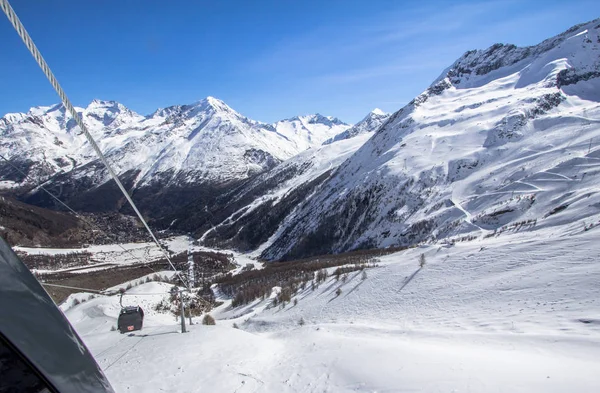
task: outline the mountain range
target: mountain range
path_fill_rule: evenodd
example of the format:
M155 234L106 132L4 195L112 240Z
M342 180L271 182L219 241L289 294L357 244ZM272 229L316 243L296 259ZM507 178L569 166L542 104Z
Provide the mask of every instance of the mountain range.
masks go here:
M243 179L270 168L308 148L320 145L323 141L351 127L335 118L318 115L301 116L271 124L260 123L243 116L218 99L208 97L192 105L178 105L158 110L147 116L141 116L116 102L93 100L87 108L77 108L85 123L105 154L120 173L136 171L135 184L147 184L158 178L190 183L202 180L221 182ZM34 107L28 113L7 114L0 121L0 131L3 137L0 147L2 154L14 157L27 172L31 181L75 171L83 173L81 169L97 162L97 158L85 138L79 137L74 121L66 116L62 104L49 107ZM2 173L3 180L12 180L6 174ZM97 182L108 180L102 176ZM13 179L20 184L23 179Z
M484 50L468 51L445 70L423 93L391 115L375 110L354 126L335 118L318 115L300 116L268 124L248 119L212 96L193 104L169 107L144 117L115 102L96 100L78 111L133 197L157 229L180 233L193 233L203 245L251 251L270 261L365 248L404 246L501 235L504 231L529 230L551 226L565 231L589 227L600 208L599 184L600 154L600 19L574 27L530 48L498 43ZM26 114L9 114L0 119L0 153L11 161L0 163L0 182L4 194L41 208L59 209L54 200L35 186L40 182L75 209L92 213L131 213L117 189L61 105L33 108ZM570 209L569 220L560 212Z

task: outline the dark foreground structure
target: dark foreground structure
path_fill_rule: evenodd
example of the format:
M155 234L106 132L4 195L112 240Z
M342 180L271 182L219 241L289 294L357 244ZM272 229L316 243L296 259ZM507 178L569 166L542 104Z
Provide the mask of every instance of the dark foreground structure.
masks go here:
M115 393L87 348L63 314L56 306L45 290L4 240L0 237L0 392L52 393Z

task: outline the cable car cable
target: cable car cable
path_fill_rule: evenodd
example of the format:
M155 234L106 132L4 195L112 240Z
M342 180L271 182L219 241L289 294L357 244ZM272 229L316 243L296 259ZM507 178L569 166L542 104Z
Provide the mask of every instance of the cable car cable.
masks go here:
M165 249L163 248L138 209L136 205L101 151L96 142L89 132L81 117L77 112L38 49L33 42L29 34L23 25L7 0L0 0L0 6L33 57L61 99L65 107L77 123L81 130L92 147L125 197L136 214L152 238L184 285L189 289L189 285L178 272Z

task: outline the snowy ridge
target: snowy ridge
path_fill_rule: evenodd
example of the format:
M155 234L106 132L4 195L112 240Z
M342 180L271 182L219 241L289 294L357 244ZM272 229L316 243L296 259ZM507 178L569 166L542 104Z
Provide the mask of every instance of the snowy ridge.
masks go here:
M350 128L323 142L323 144L330 144L334 142L355 137L356 136L365 133L373 132L377 130L391 115L380 110L377 108L372 111L364 118L359 122Z
M305 150L312 147L320 145L326 140L350 128L350 125L343 123L338 119L330 116L326 117L319 114L314 115L300 116L280 121L275 123L274 126L278 133L283 135L290 140L299 151Z
M600 65L597 61L597 31L600 24L600 18L590 22L574 26L563 33L548 39L537 45L526 47L520 47L498 43L485 50L476 50L468 51L437 79L436 83L447 77L453 85L459 88L469 88L482 86L492 80L499 79L519 71L523 79L516 87L522 87L546 78L550 87L555 85L553 78L557 76L557 72L552 72L552 68L562 70L572 69L584 73L591 72L588 78L594 76L599 77ZM530 63L533 58L539 59L535 64ZM558 83L560 88L560 79Z

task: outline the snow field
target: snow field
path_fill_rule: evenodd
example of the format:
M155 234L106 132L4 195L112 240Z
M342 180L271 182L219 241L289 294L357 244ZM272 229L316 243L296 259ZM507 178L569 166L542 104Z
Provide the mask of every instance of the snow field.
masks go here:
M308 289L297 294L298 304L289 303L285 308L268 307L271 298L231 310L228 301L210 313L217 319L217 326L194 325L186 335L177 334L178 324L172 316L149 313L143 330L130 337L109 331L118 310L117 297L92 299L67 311L67 315L94 354L118 392L200 392L204 391L269 392L461 392L595 392L600 384L600 306L597 283L600 278L600 265L596 263L599 249L595 229L557 236L549 228L531 232L509 234L446 246L435 245L416 248L380 258L379 267L367 269L367 278L362 281L361 272L352 272L345 283L331 277L314 291ZM161 298L138 296L146 311ZM160 283L150 283L132 289L141 293L155 291ZM426 258L426 265L419 270L418 259L422 252Z

